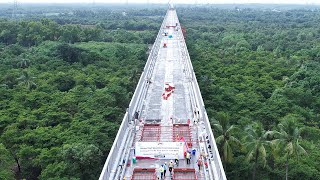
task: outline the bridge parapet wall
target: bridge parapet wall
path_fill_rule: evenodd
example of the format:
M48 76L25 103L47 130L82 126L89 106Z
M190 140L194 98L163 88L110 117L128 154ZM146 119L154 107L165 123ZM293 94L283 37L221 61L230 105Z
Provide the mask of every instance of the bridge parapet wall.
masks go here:
M128 140L133 134L129 135L130 124L134 117L134 113L142 108L142 102L146 95L149 84L148 80L149 80L152 74L155 62L157 58L161 42L161 38L167 17L169 13L166 13L163 22L157 35L157 37L150 53L147 61L136 88L134 93L121 124L107 159L100 175L99 180L103 180L116 179L116 175L118 174L120 169L119 165L122 164L123 156L125 153Z
M199 110L201 119L204 124L206 130L206 134L208 137L208 139L204 139L206 144L207 150L207 152L209 152L208 145L212 146L211 147L212 153L213 158L212 156L210 163L211 163L210 167L212 168L209 174L213 173L214 179L225 180L226 180L226 176L224 170L221 160L219 152L217 148L216 143L210 123L205 107L203 99L201 93L193 67L191 61L187 48L182 31L179 31L179 35L182 42L182 45L179 47L182 48L182 56L184 56L186 62L185 69L186 67L185 72L190 79L192 87L192 93L194 96L194 100L196 104L196 106ZM178 24L180 24L179 21Z

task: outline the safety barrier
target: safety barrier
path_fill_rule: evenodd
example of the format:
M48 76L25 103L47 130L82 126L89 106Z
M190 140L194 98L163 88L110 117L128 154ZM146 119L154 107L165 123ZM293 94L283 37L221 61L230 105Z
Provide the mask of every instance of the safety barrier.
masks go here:
M147 168L149 169L143 168L135 168L133 172L133 176L132 174L131 180L156 180L156 170L153 168Z
M144 99L145 99L151 77L159 51L161 43L161 38L168 15L168 10L166 15L158 33L156 40L149 55L147 62L142 73L131 101L123 119L116 137L100 176L99 180L119 179L119 174L123 175L123 171L122 167L123 163L123 155L128 153L130 149L130 142L135 134L131 132L135 124L132 122L135 112L142 109ZM200 112L200 116L207 132L206 147L211 146L212 153L208 156L213 161L209 161L209 174L213 174L214 179L226 180L226 178L219 154L209 121L198 84L184 40L183 41L182 46L184 58L186 61L186 65L185 72L190 79L190 95L193 96L192 100L193 106L198 107ZM181 30L179 30L180 36L183 36ZM177 18L175 18L176 22L179 22ZM179 174L178 172L176 177L177 179ZM210 149L206 149L208 153ZM124 162L128 162L127 158Z
M180 142L182 137L186 142L189 148L191 148L193 144L197 144L199 140L195 139L192 139L192 133L188 124L173 124L173 126L162 126L159 124L143 124L145 125L141 126L140 131L137 135L136 139L137 141L146 142Z
M148 142L156 142L160 141L160 139L161 129L160 124L145 124L143 127L141 139L141 141Z
M128 150L128 144L124 144L128 142L127 138L128 139L135 135L129 135L129 123L133 118L135 112L140 109L143 103L141 103L145 96L148 88L149 84L148 80L151 76L154 66L156 60L158 55L158 51L160 47L162 33L165 26L166 18L167 20L168 13L166 13L165 17L161 26L154 44L150 53L146 64L140 78L128 108L123 119L118 132L115 139L101 173L99 179L102 180L117 179L117 175L122 168L118 168L122 163L123 158L122 157Z
M171 179L176 180L196 180L198 179L195 173L195 169L193 168L175 168L173 171L173 178Z
M184 39L181 47L183 50L182 54L183 54L186 60L186 66L185 73L188 74L188 75L191 80L192 92L189 92L194 94L196 104L199 109L200 113L200 117L202 117L202 121L204 124L207 134L207 140L209 141L211 148L210 150L208 148L207 151L209 152L211 150L212 154L210 158L214 162L209 161L210 163L209 167L212 167L211 171L214 175L214 179L225 180L226 180L226 176L223 168L218 150L216 144L212 129L206 112L205 107L199 87L191 61ZM181 31L179 31L180 35L178 36L183 37L183 35ZM207 143L207 149L208 147L209 143L208 145Z
M192 138L190 129L189 124L173 124L173 135L174 141L181 141L180 137L181 138L183 137L189 148L193 147L192 146Z

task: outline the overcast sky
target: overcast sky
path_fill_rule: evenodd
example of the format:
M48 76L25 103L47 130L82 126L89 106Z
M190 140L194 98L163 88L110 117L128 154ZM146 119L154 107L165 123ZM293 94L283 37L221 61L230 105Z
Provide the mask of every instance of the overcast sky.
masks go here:
M215 3L220 4L227 3L225 4L234 3L262 3L283 4L283 3L290 4L312 4L312 3L316 4L320 4L320 0L173 0L174 3L196 3L194 2L201 3ZM125 3L127 0L18 0L19 3L71 3L91 3L94 1L97 3ZM128 2L131 3L148 3L146 2L155 3L160 3L158 2L166 3L169 1L167 0L128 0ZM0 0L0 3L11 3L14 1L12 0Z

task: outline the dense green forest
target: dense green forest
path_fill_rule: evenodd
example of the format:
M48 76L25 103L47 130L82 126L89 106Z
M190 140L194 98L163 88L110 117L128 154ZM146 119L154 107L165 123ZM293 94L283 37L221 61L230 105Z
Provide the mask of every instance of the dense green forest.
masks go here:
M320 77L320 23L319 25L320 11L316 10L296 9L280 11L253 9L211 9L213 8L198 8L177 9L181 23L187 27L187 44L200 87L213 128L228 179L251 179L255 175L255 179L285 179L286 167L288 167L288 179L320 179Z
M147 58L148 45L153 43L166 10L163 6L146 7L140 6L104 6L80 7L60 6L50 7L44 6L19 8L16 18L12 20L10 7L2 6L0 14L0 93L0 179L97 179L110 149L126 108L128 104ZM274 7L247 7L230 5L198 7L183 6L176 8L182 25L187 29L186 41L218 145L228 179L285 179L288 168L288 179L320 179L320 132L319 128L320 102L320 10L300 7L274 9Z
M110 8L106 8L105 11L93 12L82 9L71 11L75 15L65 14L49 17L32 15L14 20L6 18L0 19L0 133L1 137L0 142L0 179L97 179L100 173L126 109L128 105L141 72L147 59L148 45L153 42L162 21L162 16L139 15L140 10L127 11L127 15L123 15L123 11L119 9L112 13ZM164 8L161 14L165 13Z

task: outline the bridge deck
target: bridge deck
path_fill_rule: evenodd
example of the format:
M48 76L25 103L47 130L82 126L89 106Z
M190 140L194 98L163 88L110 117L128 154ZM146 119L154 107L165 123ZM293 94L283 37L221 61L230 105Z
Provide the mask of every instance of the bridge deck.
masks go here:
M199 147L197 143L197 137L191 137L192 134L197 135L197 130L193 125L193 110L191 104L188 86L189 86L189 80L184 73L185 61L182 57L182 54L180 46L183 37L179 35L175 27L178 22L175 11L168 11L166 24L167 28L163 31L169 34L162 36L161 43L150 84L139 119L140 120L137 124L141 133L137 133L137 136L142 136L134 139L138 141L148 141L171 142L176 141L176 136L182 137L186 138L187 143L198 152L199 152ZM162 160L138 159L136 163L127 167L125 175L127 179L132 177L134 169L141 168L154 168L158 169L161 165L171 160ZM195 161L198 159L199 153L191 157L191 164L187 164L185 159L180 159L178 168L191 168L197 170L199 169ZM166 82L174 86L176 88L166 100L163 96ZM144 121L150 119L157 119L162 120L155 125L148 125L146 121ZM129 155L131 160L134 156L134 151ZM167 170L167 177L168 179L170 174ZM199 176L199 171L195 173ZM188 119L189 119L190 128L188 124ZM163 47L165 43L167 47ZM158 176L160 175L158 171Z
M204 105L187 49L176 12L173 8L169 8L166 15L137 87L121 125L115 140L100 176L99 180L120 179L157 179L160 175L160 166L171 161L179 156L179 161L178 165L174 165L173 172L166 171L166 179L205 179L210 180L217 179L226 180L224 172ZM185 158L185 152L193 150L191 157L191 161L188 165ZM202 160L200 171L197 162L199 158Z

